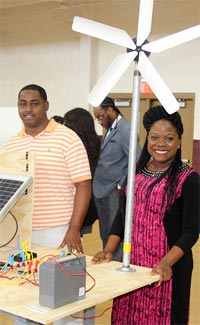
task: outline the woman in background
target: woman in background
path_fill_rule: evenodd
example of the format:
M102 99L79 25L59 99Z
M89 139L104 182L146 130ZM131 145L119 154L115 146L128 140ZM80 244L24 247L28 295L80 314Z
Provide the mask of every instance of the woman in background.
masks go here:
M152 268L152 274L160 274L158 285L149 286L136 290L116 298L112 313L112 325L153 325L188 324L189 316L189 303L191 280L193 266L192 247L199 238L199 195L200 189L199 176L190 166L182 164L181 155L181 140L183 132L183 125L179 113L168 114L161 105L148 110L143 116L143 124L147 133L146 140L137 164L134 191L134 203L130 262L135 265ZM123 238L124 230L124 205L122 204L115 219L104 251L96 254L92 260L96 263L112 260L114 251ZM121 202L124 203L125 192Z
M53 118L57 123L62 124L63 124L64 118L63 117L58 115L55 115L50 118Z
M88 156L92 177L93 177L96 167L98 160L100 148L101 142L100 144L100 139L96 132L93 118L91 114L86 110L82 108L75 108L65 113L64 120L63 124L73 130L81 139L86 149ZM95 221L98 217L93 195L92 195L89 207L81 230L81 234L92 233L92 226Z

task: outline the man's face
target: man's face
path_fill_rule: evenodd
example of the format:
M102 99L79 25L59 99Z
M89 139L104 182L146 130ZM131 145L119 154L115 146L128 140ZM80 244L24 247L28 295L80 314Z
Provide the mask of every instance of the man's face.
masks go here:
M114 118L112 116L112 108L108 107L107 108L97 107L99 108L94 108L94 114L95 118L101 126L107 129L111 126L114 120Z
M43 99L40 95L39 91L35 90L23 90L20 94L18 101L18 109L19 115L23 122L25 127L30 128L37 128L41 126L47 119L47 115L46 113L49 107L49 103Z

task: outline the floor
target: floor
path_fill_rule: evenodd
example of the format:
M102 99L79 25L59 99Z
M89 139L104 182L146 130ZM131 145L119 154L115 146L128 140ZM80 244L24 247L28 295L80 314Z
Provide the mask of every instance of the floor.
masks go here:
M197 243L193 248L194 260L194 267L192 284L191 295L190 321L189 325L200 325L200 238ZM99 238L99 234L98 221L94 225L92 234L84 235L84 251L86 255L90 255L92 256L97 252L101 250L101 242ZM97 306L96 310L96 314L95 325L110 325L110 320L112 301L109 301L104 303ZM13 321L8 317L0 316L0 325L13 325ZM103 313L102 317L100 315Z

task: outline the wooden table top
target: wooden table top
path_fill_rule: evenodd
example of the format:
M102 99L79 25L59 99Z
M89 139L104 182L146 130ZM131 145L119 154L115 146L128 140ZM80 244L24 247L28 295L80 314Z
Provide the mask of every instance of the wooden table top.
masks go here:
M117 270L117 268L121 267L122 263L118 262L114 262L98 264L91 263L92 257L86 255L87 265L87 272L92 275L96 282L96 284L93 289L86 294L86 298L55 309L51 309L39 305L39 288L31 284L26 284L19 286L16 284L3 283L0 282L0 311L5 312L44 324L47 324L88 308L123 294L139 288L157 281L159 277L158 275L151 276L151 269L137 266L132 266L135 270L135 272L122 272ZM37 252L39 257L52 253L56 255L56 251L34 245L33 251ZM86 278L86 290L92 286L93 281L88 275ZM7 256L8 250L4 249L0 249L0 258L1 260Z

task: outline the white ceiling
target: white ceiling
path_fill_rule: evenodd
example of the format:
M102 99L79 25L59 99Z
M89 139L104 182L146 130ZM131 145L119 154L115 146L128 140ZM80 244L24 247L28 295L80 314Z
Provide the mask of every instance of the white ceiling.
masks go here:
M2 8L6 8L19 6L34 4L34 3L36 4L43 3L46 1L44 0L0 0L0 7ZM48 1L50 0L45 0Z
M47 2L54 2L56 1L62 5L71 6L80 6L91 5L108 2L116 2L116 0L112 1L106 0L108 1L102 0L0 0L0 7L4 8L20 6L35 4L39 4ZM122 2L121 0L120 2Z
M139 0L0 0L1 19L0 20L0 32L6 33L10 31L13 25L15 29L23 26L22 22L32 25L39 23L43 23L48 30L48 23L55 24L66 24L70 35L73 17L77 15L126 30L132 36L136 35L137 27L139 4ZM200 24L200 0L155 0L153 14L151 36L156 35L168 35L198 24ZM78 38L79 33L76 34Z

